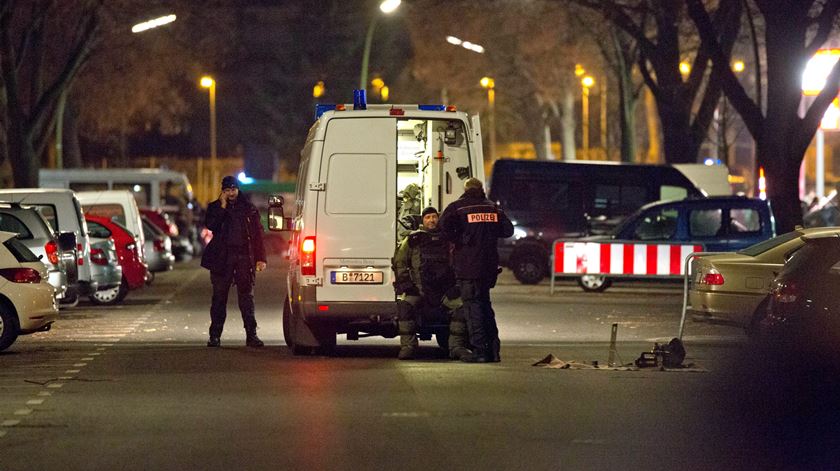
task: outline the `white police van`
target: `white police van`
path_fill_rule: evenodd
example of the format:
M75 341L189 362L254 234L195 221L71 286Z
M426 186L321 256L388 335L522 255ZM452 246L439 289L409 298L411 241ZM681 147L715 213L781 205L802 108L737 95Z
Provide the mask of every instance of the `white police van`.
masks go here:
M398 203L400 192L412 183L422 188L415 207L435 206L440 211L463 193L462 181L473 176L484 181L484 169L479 120L448 105L365 105L364 94L356 92L353 105L317 105L316 121L310 130L300 160L294 206L283 211L282 197L274 197L270 206L269 229L290 232L288 288L283 315L284 336L287 344L295 354L310 353L317 350L328 351L335 345L337 334L347 334L348 339L377 335L396 337L396 300L392 282L391 260L397 241L399 212ZM437 341L445 346L445 340L438 336Z

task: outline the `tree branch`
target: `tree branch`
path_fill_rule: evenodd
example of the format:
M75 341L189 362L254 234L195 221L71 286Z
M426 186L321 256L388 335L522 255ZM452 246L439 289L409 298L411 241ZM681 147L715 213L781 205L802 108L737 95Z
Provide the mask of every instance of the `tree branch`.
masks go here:
M729 57L724 52L720 43L716 37L711 21L705 8L700 0L687 0L689 15L697 27L701 37L701 47L707 50L713 62L712 74L718 77L722 87L728 97L741 116L753 137L759 139L764 123L764 118L760 109L747 94L743 87L735 76L729 64ZM722 0L722 2L733 2L739 0Z
M835 18L840 10L840 2L834 1L827 1L817 18L818 28L816 33L810 44L805 47L807 53L807 57L811 57L827 40L833 28Z

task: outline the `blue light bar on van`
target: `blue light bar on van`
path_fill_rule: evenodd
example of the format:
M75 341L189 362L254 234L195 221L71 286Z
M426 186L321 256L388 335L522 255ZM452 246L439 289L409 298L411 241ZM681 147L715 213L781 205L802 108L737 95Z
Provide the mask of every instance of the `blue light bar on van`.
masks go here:
M354 90L354 102L353 110L367 110L366 95L366 90Z
M328 111L332 111L336 109L336 104L315 104L315 120L319 119L321 115Z
M418 105L418 109L422 111L446 111L446 106L444 105L430 105L426 104L428 105Z

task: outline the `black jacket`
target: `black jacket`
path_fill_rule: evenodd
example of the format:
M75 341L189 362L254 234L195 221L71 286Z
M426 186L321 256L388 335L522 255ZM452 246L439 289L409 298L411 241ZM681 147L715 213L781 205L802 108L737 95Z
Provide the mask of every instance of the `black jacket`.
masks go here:
M221 271L225 269L228 250L225 239L226 235L226 225L236 220L232 214L233 209L229 204L227 208L222 208L220 200L215 200L208 205L205 218L205 225L213 234L213 238L205 249L202 257L201 266L211 271ZM263 230L258 210L241 192L236 203L242 205L241 209L244 213L246 224L246 237L248 241L248 247L252 267L258 261L267 261L262 236Z
M509 237L513 234L513 225L503 211L494 203L487 199L483 191L472 189L467 191L457 200L447 206L442 215L439 224L448 239L454 244L453 257L453 266L457 277L463 279L496 278L498 265L497 239Z

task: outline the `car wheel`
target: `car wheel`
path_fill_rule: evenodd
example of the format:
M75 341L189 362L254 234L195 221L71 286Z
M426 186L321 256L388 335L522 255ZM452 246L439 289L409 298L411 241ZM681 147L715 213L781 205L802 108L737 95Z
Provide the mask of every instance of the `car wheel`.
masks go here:
M17 317L13 311L9 306L0 303L0 351L4 350L13 344L17 337L19 330Z
M120 287L119 286L108 289L100 290L89 296L90 301L97 305L113 305L118 302L118 298Z
M294 352L294 340L292 330L292 322L291 315L292 317L291 309L289 305L288 300L284 301L284 306L282 318L282 326L283 330L284 340L288 348Z
M545 257L541 254L532 251L528 251L514 256L512 258L511 268L517 280L524 284L537 284L543 279L545 272L545 268L547 264Z
M75 307L79 304L80 297L78 294L74 294L72 298L65 297L64 299L60 300L59 304L59 308L63 309L64 308L70 308Z
M149 274L148 278L145 283L147 286L151 286L155 279L156 274L154 273L156 272L149 272Z
M612 280L604 276L592 275L582 275L578 280L578 284L585 292L603 292L611 286Z
M336 332L335 328L328 326L320 326L316 329L313 328L316 338L321 346L316 349L318 353L327 356L331 356L335 353L335 349L337 341Z

